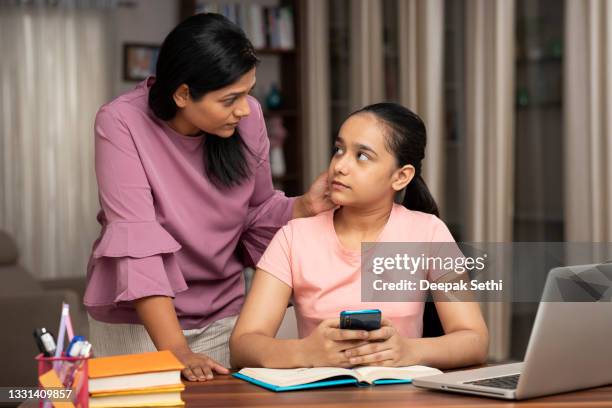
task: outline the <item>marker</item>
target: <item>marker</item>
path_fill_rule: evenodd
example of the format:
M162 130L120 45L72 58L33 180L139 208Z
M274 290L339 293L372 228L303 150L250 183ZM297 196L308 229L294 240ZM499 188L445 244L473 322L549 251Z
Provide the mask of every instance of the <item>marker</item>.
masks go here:
M85 342L85 338L82 336L74 336L70 342L68 347L66 351L66 355L70 357L76 357L80 355L80 351L82 346Z
M54 355L56 351L56 345L55 340L53 336L45 327L39 329L35 329L33 333L38 347L41 353L46 357L50 357Z
M85 341L80 351L79 356L84 358L88 358L91 356L92 344L86 341Z

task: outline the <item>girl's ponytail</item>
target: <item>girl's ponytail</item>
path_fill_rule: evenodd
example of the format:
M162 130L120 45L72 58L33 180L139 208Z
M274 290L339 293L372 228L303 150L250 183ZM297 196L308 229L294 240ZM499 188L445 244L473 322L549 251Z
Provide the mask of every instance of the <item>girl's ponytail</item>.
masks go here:
M437 205L421 175L417 173L407 186L405 192L402 204L405 207L411 210L420 211L426 213L432 214L439 217L439 211Z

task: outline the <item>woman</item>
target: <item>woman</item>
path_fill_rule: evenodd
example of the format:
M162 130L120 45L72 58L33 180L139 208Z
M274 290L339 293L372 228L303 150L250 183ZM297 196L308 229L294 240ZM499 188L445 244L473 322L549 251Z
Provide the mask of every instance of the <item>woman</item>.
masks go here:
M97 356L171 349L186 367L182 374L189 380L211 380L213 372L226 373L229 362L228 339L243 302L244 292L242 273L244 264L255 264L277 229L292 218L314 215L333 206L326 195L325 177L320 177L306 195L291 200L273 189L268 158L269 143L260 105L249 94L255 84L257 59L253 47L239 27L217 14L199 14L185 20L169 34L162 45L157 65L157 74L100 108L95 121L95 162L101 208L98 219L103 228L88 265L88 284L84 301L90 316L91 339Z
M421 338L424 302L420 301L372 303L361 302L361 242L454 242L446 226L437 216L437 206L420 174L426 143L425 126L419 117L400 105L388 103L382 103L367 107L351 115L341 127L334 154L328 170L332 201L342 207L308 219L291 221L277 233L259 263L251 289L230 340L231 358L234 366L260 366L274 368L370 365L405 366L419 364L448 368L481 363L487 356L488 334L478 304L467 302L435 302L446 335L435 338ZM339 329L339 313L343 310L368 309L376 307L382 310L384 326L371 332ZM300 339L292 340L274 339L290 298L295 306ZM405 193L403 206L393 203L398 193ZM428 279L436 278L437 271L429 271Z

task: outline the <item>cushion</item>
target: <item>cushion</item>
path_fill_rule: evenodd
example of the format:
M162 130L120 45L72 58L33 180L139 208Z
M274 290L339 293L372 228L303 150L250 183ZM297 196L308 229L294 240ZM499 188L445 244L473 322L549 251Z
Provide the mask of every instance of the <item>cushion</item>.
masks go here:
M17 247L14 240L12 238L7 232L0 230L0 266L7 265L11 265L16 264L19 255Z

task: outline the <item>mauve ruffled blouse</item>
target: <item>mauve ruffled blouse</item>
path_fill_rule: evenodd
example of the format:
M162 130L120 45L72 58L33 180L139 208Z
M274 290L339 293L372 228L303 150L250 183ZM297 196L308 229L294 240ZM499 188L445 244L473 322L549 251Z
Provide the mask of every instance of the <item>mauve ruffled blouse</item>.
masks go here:
M203 156L204 138L217 136L185 136L175 131L154 115L148 106L148 91L155 78L148 78L132 90L100 108L95 121L95 165L101 208L97 218L102 226L101 234L94 244L87 275L88 282L84 303L93 319L110 323L141 323L131 301L153 295L172 296L181 327L185 329L201 328L219 319L238 314L243 303L244 283L241 273L245 264L255 264L278 229L291 219L294 200L273 188L268 157L269 143L261 107L254 98L249 97L250 115L239 121L238 130L251 153L245 153L252 175L241 185L226 189L215 186L206 175Z

